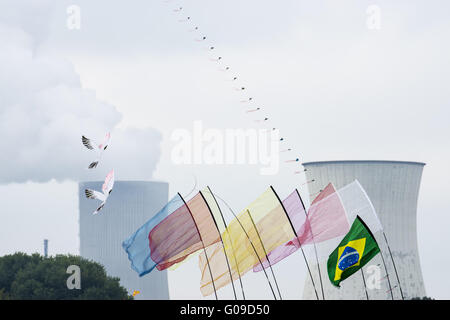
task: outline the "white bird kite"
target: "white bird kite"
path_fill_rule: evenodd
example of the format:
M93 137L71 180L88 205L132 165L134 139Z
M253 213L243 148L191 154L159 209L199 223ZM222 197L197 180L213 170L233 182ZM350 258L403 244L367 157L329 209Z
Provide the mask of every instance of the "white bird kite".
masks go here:
M93 162L90 164L88 168L91 169L96 168L101 158L103 153L107 148L109 143L110 137L110 133L107 133L103 143L97 145L95 142L90 139L89 139L84 136L82 136L82 142L85 147L90 150L95 150L98 152L97 159Z
M101 201L101 205L92 213L95 215L103 208L109 196L113 189L114 183L114 170L111 170L108 174L105 179L105 181L102 187L102 192L100 192L93 190L89 189L85 189L85 194L87 198L91 199L95 199Z

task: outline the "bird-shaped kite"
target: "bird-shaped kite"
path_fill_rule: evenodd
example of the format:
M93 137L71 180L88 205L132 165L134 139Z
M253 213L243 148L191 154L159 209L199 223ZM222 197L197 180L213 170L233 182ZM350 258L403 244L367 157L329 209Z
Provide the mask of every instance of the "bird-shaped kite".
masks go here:
M92 213L95 215L103 208L109 196L113 189L114 183L114 170L111 170L106 177L104 183L102 187L102 192L100 192L93 190L89 189L85 189L85 194L87 198L91 199L95 199L101 201L101 202L100 206Z
M84 136L82 136L82 142L85 147L90 150L94 150L98 152L97 159L88 166L89 170L90 169L96 168L101 158L103 153L107 148L109 143L110 137L110 133L107 133L103 143L97 145L95 142L90 139L89 139Z

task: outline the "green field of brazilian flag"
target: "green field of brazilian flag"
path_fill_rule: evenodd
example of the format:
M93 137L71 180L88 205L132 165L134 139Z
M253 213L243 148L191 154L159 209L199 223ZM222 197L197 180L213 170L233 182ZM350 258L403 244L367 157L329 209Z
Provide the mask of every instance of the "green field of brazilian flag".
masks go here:
M333 285L339 287L341 282L359 270L371 260L376 255L381 251L373 235L370 230L359 216L357 216L350 229L350 230L337 247L330 255L328 259L327 266L329 278Z

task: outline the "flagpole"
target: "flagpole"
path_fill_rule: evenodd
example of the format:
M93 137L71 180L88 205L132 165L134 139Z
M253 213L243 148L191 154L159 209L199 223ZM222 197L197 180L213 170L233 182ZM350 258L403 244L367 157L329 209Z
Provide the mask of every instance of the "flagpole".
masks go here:
M216 300L218 300L218 298L215 285L214 280L211 269L205 246L201 235L196 222L192 214L192 213L184 199L179 192L178 194L183 201L187 209L191 216L192 220L193 220L200 239L202 243L209 271L210 274Z
M217 230L223 247L227 265L230 277L235 300L237 300L237 296L234 284L230 266L228 258L226 252L225 247L219 228L212 212L209 205L204 197L202 192L200 190L200 194L205 202L207 206L213 220L215 224Z
M311 229L311 233L316 259L318 270L319 277L321 289L323 300L325 300L324 292L321 274L319 261L318 257L317 248L316 244L314 240L314 236L312 230L312 228L309 221L307 212L303 201L299 193L298 189L296 189L296 192L300 200L305 213L306 219ZM314 284L313 278L311 273L310 271L311 280L313 285L316 292L317 299L319 299L318 296L317 291ZM302 248L303 256L304 254L303 250ZM306 262L306 257L305 260Z
M387 245L388 249L393 265L397 280L401 295L402 299L403 301L404 299L403 290L402 292L400 281L396 267L389 244L385 233L383 229L383 235Z
M380 253L382 260L385 270L386 274L389 287L389 289L391 293L392 300L394 300L394 298L391 285L389 274L387 270L387 269L383 255L383 253L381 250Z
M366 294L367 300L369 300L369 297L367 289L364 275L363 268L360 269L364 285L365 292Z
M242 293L243 297L243 300L245 300L245 295L244 291L241 277L237 260L235 253L233 244L230 237L230 244L233 255L234 260L236 265L236 270L237 270L241 288ZM217 201L209 186L207 186L209 192L213 198L217 206L227 233L229 237L229 231L227 228L227 224L224 218L223 214Z
M249 210L247 210L247 212L250 218L254 228L257 234L262 247L267 261L269 264L270 269L273 276L278 293L280 297L280 300L282 300L282 298L277 281L271 264L266 250L264 245L257 228L251 215Z
M227 207L233 215L238 222L244 233L248 239L256 255L258 260L261 265L267 281L275 300L277 300L276 296L271 283L268 276L260 257L254 245L245 229L239 219L229 205L221 198L216 194L214 195L219 198Z
M303 257L309 273L315 292L317 300L319 300L319 298L314 281L312 275L310 268L308 263L302 246L299 239L298 240L298 235L288 214L283 204L278 195L272 186L270 186L272 190L276 196L289 222L297 241L298 241ZM303 206L303 201L302 204Z

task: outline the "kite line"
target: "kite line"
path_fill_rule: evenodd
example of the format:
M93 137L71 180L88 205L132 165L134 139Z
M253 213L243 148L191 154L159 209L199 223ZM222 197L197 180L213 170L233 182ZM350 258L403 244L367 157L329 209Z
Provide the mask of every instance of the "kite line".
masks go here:
M179 196L182 200L188 211L189 212L194 223L200 239L202 243L203 248L205 255L208 267L211 278L215 296L215 299L218 300L218 298L215 285L214 280L211 269L208 257L206 251L205 245L199 230L196 222L193 216L191 211L187 205L183 197L178 193Z
M218 226L214 216L207 201L206 200L202 192L200 190L200 194L202 197L207 206L215 225L217 230L223 247L227 265L230 277L235 300L237 300L237 297L235 288L232 275L230 266L227 254L225 248L223 240ZM205 257L206 255L206 250L205 252Z
M400 280L398 275L397 270L389 244L385 233L383 228L383 230L382 230L385 241L387 245L388 249L393 265L397 280L399 288L401 295L403 301L404 299L404 297L403 292L401 288Z
M393 287L392 289L391 284L389 274L387 270L387 269L383 255L383 252L381 252L381 255L380 253L382 260L385 270L387 279L389 287L389 290L391 294L392 300L394 300L393 291L392 293Z
M316 261L318 269L319 278L322 294L323 301L325 298L322 280L321 274L319 261L318 258L317 247L314 238L312 227L309 220L308 214L305 207L304 203L297 189L296 188L296 192L300 200L307 220L311 231L312 238L316 259ZM311 277L312 283L315 289L317 299L319 299L318 296L317 291L315 287L312 275L310 273ZM302 248L303 256L304 254L303 250Z
M244 233L249 241L257 257L259 262L262 266L263 271L272 293L275 300L277 300L275 293L266 271L262 263L262 261L256 249L247 232L243 226L241 222L227 202L226 202L220 197L216 194L212 194L214 195L226 205L229 210L233 215L239 224Z
M224 224L225 229L230 239L230 244L232 251L238 274L241 288L243 297L243 300L245 300L245 295L244 291L241 277L237 260L235 253L233 244L229 235L229 231L227 228L227 224L224 218L223 214L219 205L216 198L212 192L209 186L207 186L208 192L210 193L214 200L216 205L217 206L223 222Z
M266 250L259 232L253 219L250 213L250 210L247 209L247 212L258 237L265 255L267 261L269 265L272 275L274 279L275 283L280 299L281 301L282 299L281 293L275 276L275 275Z
M367 289L364 275L363 268L360 268L361 273L363 281L365 292L367 300L369 300L369 297Z
M301 244L294 226L283 204L278 195L272 186L270 186L272 190L273 191L282 207L285 214L289 222L295 236L299 244L303 257L309 273L314 289L316 296L317 300L319 300L319 298L310 268L305 255L303 248ZM302 201L300 196L299 196L301 201ZM297 193L298 195L298 192L296 188ZM303 206L303 201L302 204Z

